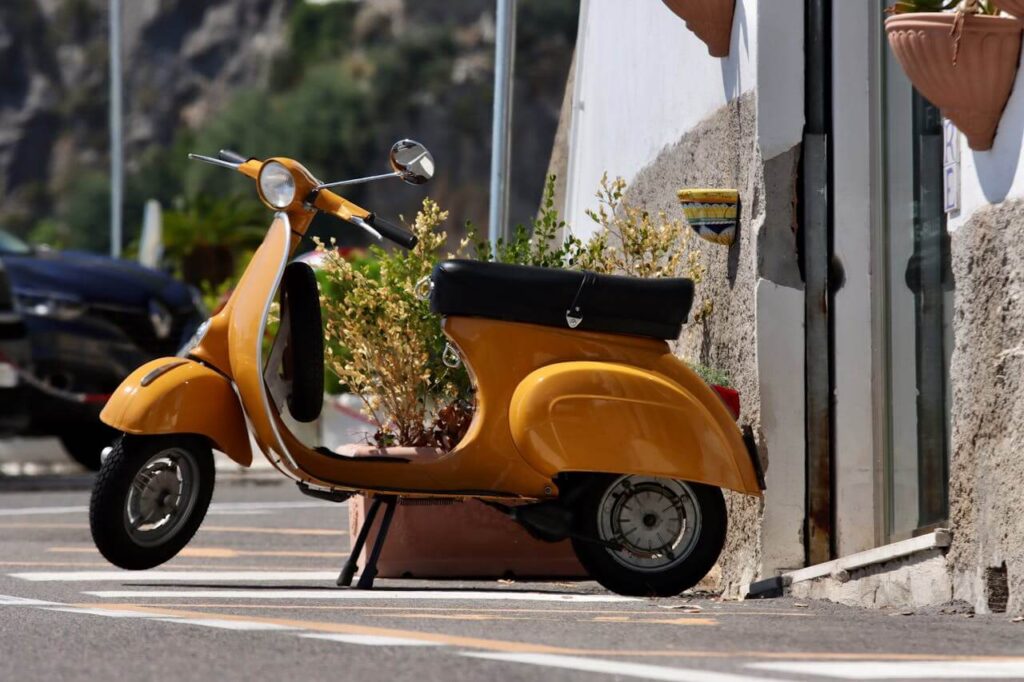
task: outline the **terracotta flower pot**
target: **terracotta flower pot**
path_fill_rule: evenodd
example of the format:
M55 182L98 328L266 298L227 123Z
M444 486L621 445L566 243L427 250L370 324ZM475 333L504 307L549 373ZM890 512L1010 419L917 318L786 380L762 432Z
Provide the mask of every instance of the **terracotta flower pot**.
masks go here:
M886 20L886 30L891 48L914 86L965 134L971 149L981 151L991 149L998 124L1014 84L1021 46L1022 26L1016 20L1006 17L972 15L965 17L957 60L954 66L953 13L921 13L896 15Z
M722 58L729 56L733 19L736 0L662 0L673 12L686 21L687 28L707 44L711 56Z
M1024 0L997 0L996 5L1001 9L1018 18L1024 18Z

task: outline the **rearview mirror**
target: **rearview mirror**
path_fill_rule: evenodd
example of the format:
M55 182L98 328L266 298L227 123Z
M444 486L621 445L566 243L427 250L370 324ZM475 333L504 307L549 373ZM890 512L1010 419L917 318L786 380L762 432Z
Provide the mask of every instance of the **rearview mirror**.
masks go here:
M435 164L432 156L425 146L412 140L404 139L395 143L390 152L390 164L392 168L400 177L404 181L410 184L418 185L426 183L434 174Z

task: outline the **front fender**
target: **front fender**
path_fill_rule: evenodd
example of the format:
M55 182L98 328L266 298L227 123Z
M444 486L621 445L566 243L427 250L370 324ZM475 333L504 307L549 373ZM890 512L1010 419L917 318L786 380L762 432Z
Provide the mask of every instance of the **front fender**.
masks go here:
M708 388L707 394L690 390L661 374L628 365L597 362L567 362L543 367L526 376L513 394L510 409L510 426L513 439L525 461L545 476L575 471L648 475L703 483L754 495L761 495L757 477L737 426L711 411L726 409Z
M140 367L124 380L108 401L99 418L109 426L126 433L144 435L192 433L208 437L215 448L222 451L242 466L251 466L252 452L245 420L238 398L227 378L213 370L194 361L176 357L156 359Z

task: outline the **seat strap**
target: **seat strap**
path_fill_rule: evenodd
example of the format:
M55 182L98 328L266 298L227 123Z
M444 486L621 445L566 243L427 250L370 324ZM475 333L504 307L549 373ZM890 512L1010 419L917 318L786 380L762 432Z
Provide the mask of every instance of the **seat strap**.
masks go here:
M573 329L579 326L583 320L583 304L588 283L592 285L596 283L597 277L595 273L589 272L584 272L581 282L573 301L566 312L566 321L569 327Z

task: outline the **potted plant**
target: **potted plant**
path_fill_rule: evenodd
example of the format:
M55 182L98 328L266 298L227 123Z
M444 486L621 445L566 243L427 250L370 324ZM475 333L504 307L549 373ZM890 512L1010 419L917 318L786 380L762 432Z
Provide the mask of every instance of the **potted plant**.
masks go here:
M733 20L736 0L662 0L673 12L686 21L687 28L707 44L710 56L721 58L729 57Z
M1022 27L1014 18L999 16L999 8L995 3L978 0L901 0L890 8L891 15L885 24L890 47L914 86L964 133L972 150L982 151L991 149L999 122L1014 84L1020 55ZM957 12L943 11L955 7Z
M1024 0L996 0L996 4L1001 9L1019 19L1024 18Z

